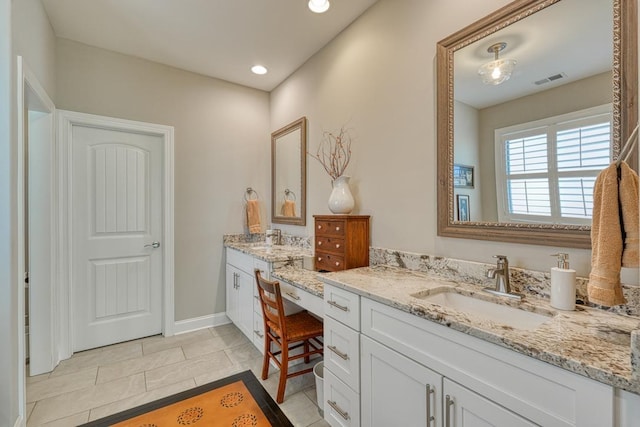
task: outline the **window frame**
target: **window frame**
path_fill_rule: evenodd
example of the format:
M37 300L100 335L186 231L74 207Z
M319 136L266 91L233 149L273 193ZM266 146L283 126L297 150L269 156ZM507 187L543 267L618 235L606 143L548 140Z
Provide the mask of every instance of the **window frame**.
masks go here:
M556 136L558 132L579 127L589 126L589 122L595 123L601 122L603 117L607 118L611 127L611 139L613 139L613 107L610 103L573 112L501 128L495 129L494 136L495 170L498 222L519 223L566 224L579 226L591 224L591 218L563 217L560 212L559 178L592 176L584 171L573 171L559 172L557 166L557 143ZM507 188L508 177L506 171L506 164L505 141L513 139L515 134L519 138L539 135L544 132L547 136L547 172L543 173L537 172L518 174L522 179L531 178L547 178L549 183L550 209L552 213L548 216L510 213ZM613 151L610 146L609 163ZM593 177L598 175L599 171L593 171Z

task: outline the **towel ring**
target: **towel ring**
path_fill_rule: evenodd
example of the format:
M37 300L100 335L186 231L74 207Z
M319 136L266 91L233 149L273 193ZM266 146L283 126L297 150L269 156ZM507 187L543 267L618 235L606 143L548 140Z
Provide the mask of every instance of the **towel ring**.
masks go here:
M257 200L259 197L258 193L253 189L250 187L248 187L244 195L244 200L248 202L250 200Z
M285 192L285 200L289 200L296 201L296 198L295 193L294 193L290 190L289 189L285 189L284 194ZM292 198L287 198L290 197Z

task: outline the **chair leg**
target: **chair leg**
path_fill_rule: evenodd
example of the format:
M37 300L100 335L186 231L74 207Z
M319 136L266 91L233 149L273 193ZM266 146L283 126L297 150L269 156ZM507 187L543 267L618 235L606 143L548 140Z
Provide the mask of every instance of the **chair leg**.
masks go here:
M304 340L304 350L305 354L309 353L309 340ZM304 357L304 362L308 364L310 362L310 358L308 355Z
M288 372L288 342L283 340L281 351L281 368L278 388L276 402L279 403L283 403Z
M269 353L270 351L270 340L266 332L265 335L265 339L264 354L262 370L262 380L266 380L268 378L270 361Z

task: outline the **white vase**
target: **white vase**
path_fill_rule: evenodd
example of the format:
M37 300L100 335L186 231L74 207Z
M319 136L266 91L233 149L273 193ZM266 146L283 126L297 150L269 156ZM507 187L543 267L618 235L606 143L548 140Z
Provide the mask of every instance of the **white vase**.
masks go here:
M355 202L349 187L350 176L343 175L335 179L332 184L333 188L329 198L329 209L335 214L348 214L352 212Z

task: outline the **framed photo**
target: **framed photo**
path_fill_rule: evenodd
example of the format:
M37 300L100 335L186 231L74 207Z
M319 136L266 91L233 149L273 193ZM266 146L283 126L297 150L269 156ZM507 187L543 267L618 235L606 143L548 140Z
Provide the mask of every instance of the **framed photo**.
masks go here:
M468 195L461 195L456 195L457 203L457 217L458 221L470 221L470 208L469 204L470 196Z
M454 164L453 173L453 177L454 187L461 188L474 188L474 167L465 165Z

